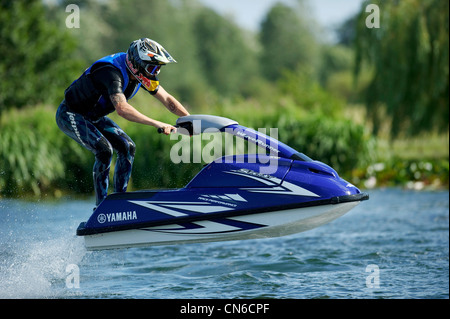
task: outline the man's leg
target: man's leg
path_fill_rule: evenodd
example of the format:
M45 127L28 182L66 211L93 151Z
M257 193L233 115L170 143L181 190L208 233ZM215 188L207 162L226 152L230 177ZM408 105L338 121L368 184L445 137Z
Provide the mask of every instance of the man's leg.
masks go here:
M87 120L82 115L69 111L63 101L58 110L56 116L56 121L59 127L63 132L85 148L94 153L95 157L95 161L93 169L94 188L96 195L96 204L98 205L107 195L109 180L109 171L113 153L113 149L111 145L104 135L97 129L93 123Z
M128 135L113 121L107 117L103 117L101 120L95 123L96 126L108 140L116 151L118 155L114 175L114 192L124 192L126 191L131 174L136 148L134 143Z

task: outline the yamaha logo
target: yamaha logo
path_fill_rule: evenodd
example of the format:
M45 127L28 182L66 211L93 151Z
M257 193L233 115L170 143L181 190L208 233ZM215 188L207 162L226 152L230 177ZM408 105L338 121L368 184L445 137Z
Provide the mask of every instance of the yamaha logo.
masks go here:
M102 213L97 216L97 219L100 224L102 224L106 222L117 222L133 220L137 220L137 215L136 211L129 211L125 212L109 213L106 214Z
M102 224L107 220L105 219L107 219L105 214L101 213L103 214L99 214L97 218L98 222Z

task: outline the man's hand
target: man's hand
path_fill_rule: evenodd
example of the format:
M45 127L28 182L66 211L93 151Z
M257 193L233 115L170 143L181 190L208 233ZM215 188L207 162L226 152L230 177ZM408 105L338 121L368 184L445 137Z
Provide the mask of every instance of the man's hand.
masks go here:
M161 133L165 133L163 134L168 135L172 133L176 133L177 128L173 126L165 123L160 122L160 125L158 127L158 132Z

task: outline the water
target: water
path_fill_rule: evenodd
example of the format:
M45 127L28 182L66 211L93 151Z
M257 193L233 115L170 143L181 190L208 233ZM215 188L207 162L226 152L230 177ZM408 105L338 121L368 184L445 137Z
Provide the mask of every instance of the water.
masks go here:
M218 299L241 298L307 299L311 298L354 299L367 299L384 298L389 299L424 298L449 299L449 192L418 192L396 189L370 190L371 198L337 220L316 229L290 236L270 239L138 248L107 251L87 252L84 248L82 239L74 235L79 222L86 220L92 210L92 201L72 200L67 199L56 202L31 202L4 199L0 201L0 298L123 298L190 299L207 298Z

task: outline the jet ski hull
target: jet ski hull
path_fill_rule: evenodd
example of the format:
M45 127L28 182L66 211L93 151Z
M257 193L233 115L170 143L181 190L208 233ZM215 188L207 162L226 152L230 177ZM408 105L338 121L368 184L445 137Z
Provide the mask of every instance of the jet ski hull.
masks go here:
M88 250L97 250L149 246L183 244L209 242L265 238L285 236L309 230L326 224L343 215L360 203L358 201L291 209L232 217L209 220L201 220L190 223L174 224L108 232L84 236L85 240L85 245Z

